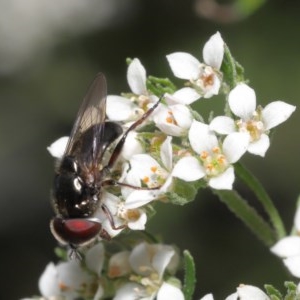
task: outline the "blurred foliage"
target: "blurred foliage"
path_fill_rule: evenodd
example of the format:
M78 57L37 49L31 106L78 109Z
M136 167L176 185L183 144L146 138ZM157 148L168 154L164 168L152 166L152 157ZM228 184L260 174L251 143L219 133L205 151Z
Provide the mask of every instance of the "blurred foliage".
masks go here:
M252 15L237 23L223 23L201 18L196 12L195 1L178 0L126 0L130 7L130 15L123 5L118 15L104 26L80 33L56 32L55 44L51 44L51 35L46 38L53 47L36 49L30 60L9 72L2 72L0 76L0 97L2 106L0 112L1 211L0 242L1 254L0 258L2 286L0 299L16 299L38 293L37 282L40 274L47 263L55 258L53 251L56 244L49 231L49 220L53 214L49 200L53 173L53 161L45 148L58 137L69 134L76 112L89 83L98 71L104 71L108 80L109 95L128 91L126 79L126 57L139 57L150 75L161 77L172 77L164 55L177 51L187 51L202 60L201 48L206 41L215 31L219 30L235 57L245 68L245 73L262 104L279 99L295 105L299 104L300 94L298 84L300 79L299 38L298 30L300 23L299 14L300 2L295 0L286 1L278 0L269 1ZM189 249L195 260L197 272L196 293L198 297L212 291L218 300L233 292L241 282L263 287L266 282L279 287L289 278L282 265L227 209L210 191L202 190L195 201L183 207L159 204L157 213L147 226L149 230L164 237L165 242L178 245L182 249ZM268 190L284 219L288 229L292 224L296 199L299 192L299 114L297 110L293 117L276 131L271 147L264 159L247 155L243 161ZM213 109L216 115L223 113L217 97L196 104L194 109L199 109L202 115L208 115ZM253 194L243 190L238 181L236 186L242 196L252 202Z

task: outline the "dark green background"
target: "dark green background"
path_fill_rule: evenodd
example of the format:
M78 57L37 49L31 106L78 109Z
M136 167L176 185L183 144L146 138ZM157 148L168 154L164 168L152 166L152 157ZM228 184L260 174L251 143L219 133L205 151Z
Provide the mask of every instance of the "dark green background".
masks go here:
M219 29L236 59L246 68L246 76L256 91L258 101L264 105L271 101L280 99L298 106L300 95L300 34L299 1L277 0L270 1L252 16L238 23L224 25L202 19L194 13L193 1L179 0L133 0L135 13L124 22L115 21L104 29L96 30L84 35L60 35L60 42L46 54L42 53L26 66L13 73L0 76L0 134L1 140L0 155L1 177L0 268L1 274L0 299L17 299L38 293L37 281L46 264L55 258L53 251L56 244L49 231L49 220L52 215L49 198L53 172L53 161L45 148L58 137L69 134L76 112L88 85L99 70L106 73L110 95L127 91L125 57L139 57L147 70L148 74L160 76L172 76L164 55L176 51L187 51L202 59L202 48L207 39ZM221 299L233 292L239 283L246 283L262 287L264 283L271 283L281 288L284 280L291 279L278 259L273 256L226 207L207 190L201 192L195 201L183 207L159 204L157 214L148 224L149 231L163 235L166 243L175 244L182 249L189 249L197 263L197 284L196 299L212 291L217 299ZM246 155L242 160L259 178L273 198L289 231L293 222L294 208L299 191L299 111L297 110L289 121L279 127L265 158ZM211 99L199 103L198 108L205 116L212 109L220 112L219 101ZM237 183L236 187L252 201L252 196Z

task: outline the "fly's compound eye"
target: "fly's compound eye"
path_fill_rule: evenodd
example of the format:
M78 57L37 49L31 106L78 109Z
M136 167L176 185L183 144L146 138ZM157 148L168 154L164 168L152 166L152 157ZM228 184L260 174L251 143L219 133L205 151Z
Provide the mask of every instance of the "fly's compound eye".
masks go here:
M56 217L51 220L50 227L51 231L54 236L60 243L72 245L76 247L81 246L90 242L94 239L103 231L101 223L97 219L93 218L85 218L65 219Z

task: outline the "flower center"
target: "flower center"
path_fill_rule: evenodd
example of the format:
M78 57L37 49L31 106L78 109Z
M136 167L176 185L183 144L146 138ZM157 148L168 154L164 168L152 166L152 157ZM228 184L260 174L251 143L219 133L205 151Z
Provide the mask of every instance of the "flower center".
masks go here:
M215 72L212 67L204 65L201 65L201 74L198 79L197 79L191 83L194 84L196 89L200 89L201 92L206 92L206 91L211 89L214 84L215 80Z
M142 179L142 183L148 187L149 188L153 188L161 186L165 181L168 175L168 174L164 169L159 166L151 166L150 168L150 172L145 176Z
M247 132L250 134L251 142L259 140L263 132L264 133L265 132L263 123L260 119L260 118L259 114L255 111L253 114L253 116L251 120L245 121L241 119L236 122L238 128L240 132Z
M200 157L201 160L206 171L207 176L212 177L216 176L224 172L227 168L229 164L226 158L219 147L214 147L211 152L203 151L201 152Z
M175 125L178 125L176 121L172 112L173 111L168 111L167 114L166 119L165 119L167 123Z
M127 221L128 222L132 222L136 221L140 218L141 214L141 211L138 209L125 209L124 204L124 202L120 202L119 206L118 204L118 209L117 216L122 219Z

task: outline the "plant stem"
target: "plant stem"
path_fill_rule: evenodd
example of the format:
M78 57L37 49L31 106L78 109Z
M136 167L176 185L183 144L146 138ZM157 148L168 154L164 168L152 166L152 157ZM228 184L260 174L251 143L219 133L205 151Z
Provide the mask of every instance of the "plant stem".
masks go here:
M245 199L242 198L236 191L230 190L213 190L214 194L215 194L219 197L221 201L225 203L232 212L245 223L258 238L263 241L265 245L269 247L275 243L276 239L273 231L270 225L261 218L253 207L250 206Z
M235 166L235 170L238 177L244 181L247 185L255 194L257 198L263 206L266 212L269 216L271 222L276 233L276 239L280 239L287 235L281 218L279 214L270 197L264 188L254 175L241 164L237 163Z

